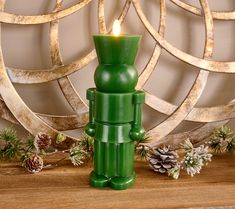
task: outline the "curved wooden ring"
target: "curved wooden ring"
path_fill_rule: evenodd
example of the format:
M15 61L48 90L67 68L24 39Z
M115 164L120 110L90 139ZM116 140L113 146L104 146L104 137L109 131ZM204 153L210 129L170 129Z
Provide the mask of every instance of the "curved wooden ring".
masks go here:
M60 149L65 149L63 148L68 147L76 140L72 137L65 135L67 139L60 144L56 144L56 137L59 132L51 127L49 126L33 113L25 104L16 92L7 74L3 59L1 44L0 45L0 84L1 82L0 89L0 93L6 105L11 112L20 124L27 130L31 133L35 135L40 131L48 133L53 139L52 143L54 147ZM5 1L2 1L0 5L1 7L0 9L3 10Z
M152 26L147 19L143 12L139 3L139 0L132 0L133 4L138 15L145 27L153 38L157 41L159 45L171 54L177 58L185 62L194 66L205 70L208 71L220 73L235 73L235 62L224 62L212 61L207 59L203 59L193 56L182 51L178 49L172 45L161 36L159 34Z
M22 25L29 24L39 24L46 23L59 19L63 18L74 13L82 8L92 1L93 0L81 0L80 2L66 9L60 11L49 13L51 14L41 15L28 16L24 15L18 15L5 12L0 12L0 22L12 24L24 24Z
M167 119L160 124L155 127L151 129L147 132L146 137L149 139L148 144L151 144L151 146L154 146L156 142L160 140L167 135L177 127L191 111L199 99L206 85L207 80L209 73L205 71L200 70L196 79L192 87L187 96L181 104ZM213 19L210 12L209 6L207 0L200 0L201 5L204 11L205 16L206 34L206 41L205 45L204 54L203 56L206 58L210 58L212 56L213 42Z
M194 107L191 111L186 117L185 120L189 121L206 123L207 122L213 122L225 120L235 117L235 103L229 103L229 104L221 106L206 107L200 108ZM146 100L145 104L157 111L167 115L171 115L177 108L178 107L161 99L145 91L146 95Z
M158 62L161 52L161 47L156 43L152 54L147 64L139 76L138 81L136 88L137 90L142 89L147 81L154 70ZM166 13L166 7L165 0L161 0L160 3L160 22L158 31L161 36L164 36L165 29Z
M88 112L88 108L86 104L82 99L73 86L69 78L67 76L62 78L58 79L58 83L63 94L68 102L72 108L78 115L83 114ZM52 63L55 66L59 66L63 65L62 57L61 55L59 43L59 33L58 35L59 27L59 20L55 20L50 23L49 34L50 32L50 52ZM63 1L64 0L56 0L56 5L54 11L55 12L59 11L61 8ZM86 122L88 121L84 121L84 125Z
M59 131L63 131L77 129L84 127L87 122L88 118L88 115L86 114L74 115L60 116L52 115L45 114L35 113L37 116L50 126L55 129ZM3 100L0 97L0 117L14 124L21 125L7 107Z
M180 0L170 0L171 2L185 10L191 13L196 15L203 16L203 11L201 9L187 3L183 2ZM235 11L224 12L212 11L211 10L212 16L213 18L219 20L235 20Z

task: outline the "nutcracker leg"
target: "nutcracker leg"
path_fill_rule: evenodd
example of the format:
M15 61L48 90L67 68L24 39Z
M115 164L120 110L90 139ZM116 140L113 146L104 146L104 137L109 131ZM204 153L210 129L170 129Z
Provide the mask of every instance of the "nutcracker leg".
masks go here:
M106 142L105 145L104 160L104 164L105 176L109 178L109 179L115 176L116 176L117 160L117 145L116 143L112 143Z
M105 176L105 163L104 165L105 159L105 155L104 155L106 148L106 143L98 141L99 140L94 140L94 147L95 151L94 156L94 166L95 164L94 172L93 170L90 174L90 185L94 187L100 187L98 188L107 187L109 183L109 179Z
M135 181L134 164L134 144L133 142L129 142L127 143L122 143L118 144L118 160L116 161L117 163L117 176L111 179L110 184L111 188L118 190L123 190L128 188L133 185L134 181Z

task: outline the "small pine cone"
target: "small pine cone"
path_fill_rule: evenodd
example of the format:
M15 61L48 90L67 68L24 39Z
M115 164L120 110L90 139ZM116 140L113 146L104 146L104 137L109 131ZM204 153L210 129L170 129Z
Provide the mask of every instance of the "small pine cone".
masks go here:
M51 145L52 139L50 136L44 133L40 133L42 132L38 133L35 137L34 144L37 150L45 149L47 148Z
M41 171L43 167L43 159L38 155L35 154L31 156L27 159L25 161L24 165L27 170L32 173L37 173Z
M167 171L171 169L177 165L177 161L178 155L175 151L171 150L169 145L168 147L164 146L165 147L157 148L156 148L150 151L147 155L147 159L149 162L150 167L156 172L162 173L166 173Z

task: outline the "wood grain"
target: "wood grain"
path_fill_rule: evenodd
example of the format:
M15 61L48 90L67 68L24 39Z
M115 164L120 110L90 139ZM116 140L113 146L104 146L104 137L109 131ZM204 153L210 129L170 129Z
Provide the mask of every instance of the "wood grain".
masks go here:
M9 209L24 209L28 208L47 209L94 208L113 208L117 209L132 208L138 209L151 208L169 208L222 207L235 208L235 155L224 155L222 156L215 156L210 164L202 170L201 174L192 178L183 174L179 180L173 180L164 175L156 174L151 170L145 162L136 161L136 171L137 177L136 184L128 190L120 191L114 191L110 189L99 189L91 188L88 184L88 175L91 170L91 165L87 165L82 167L72 167L69 162L65 162L64 165L53 169L49 169L35 175L27 173L24 169L12 163L0 163L0 208Z

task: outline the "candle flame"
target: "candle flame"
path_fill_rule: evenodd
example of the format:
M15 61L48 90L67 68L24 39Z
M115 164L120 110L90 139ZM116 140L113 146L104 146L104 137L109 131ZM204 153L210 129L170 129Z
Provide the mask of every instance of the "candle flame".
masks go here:
M119 20L115 20L113 24L113 34L114 36L118 36L120 33L121 29L120 25L120 21Z

